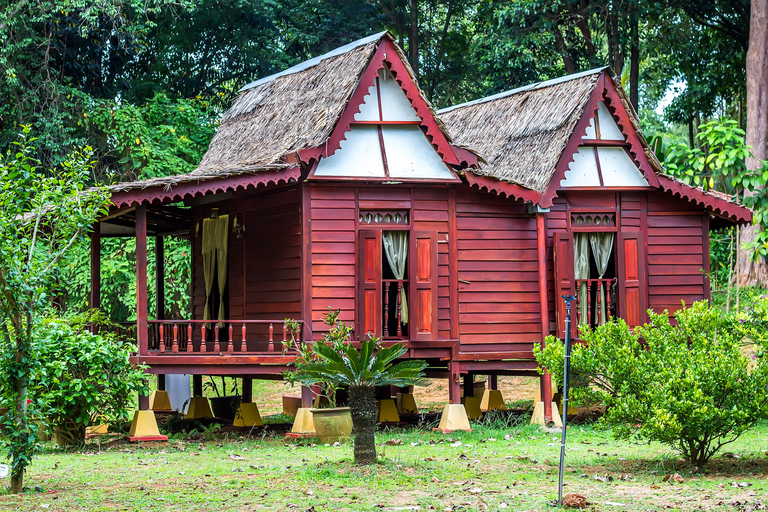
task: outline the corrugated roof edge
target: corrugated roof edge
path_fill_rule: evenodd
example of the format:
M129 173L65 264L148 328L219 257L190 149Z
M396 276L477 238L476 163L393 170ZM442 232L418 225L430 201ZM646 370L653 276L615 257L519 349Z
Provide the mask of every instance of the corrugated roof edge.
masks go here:
M324 60L330 58L338 56L353 50L358 47L362 46L381 39L388 31L381 32L353 42L338 48L320 56L310 59L278 73L265 77L248 84L239 90L241 92L253 88L281 77L299 72L317 65Z
M544 88L568 81L599 73L609 68L609 66L602 67L593 69L545 81L538 82L500 93L468 102L448 107L437 111L437 115L449 112L455 109L462 108L500 99L506 97L519 93Z

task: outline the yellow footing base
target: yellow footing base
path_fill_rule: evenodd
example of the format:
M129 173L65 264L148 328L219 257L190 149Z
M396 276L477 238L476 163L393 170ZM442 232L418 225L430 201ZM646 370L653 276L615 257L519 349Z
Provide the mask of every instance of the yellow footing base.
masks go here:
M295 416L299 408L301 408L301 397L295 396L282 396L283 413L291 416Z
M541 400L535 404L533 415L530 422L532 424L537 424L542 426L546 426L546 421L545 417L544 404ZM562 421L555 402L551 402L552 412L552 421L556 427L562 427Z
M169 395L167 391L163 390L157 390L152 392L150 399L150 409L158 411L168 411L173 410L170 401Z
M471 431L466 411L464 405L460 404L446 404L442 414L439 426L432 430L440 431L444 433L449 433L458 430Z
M485 390L482 396L482 400L479 408L483 411L498 410L507 410L500 390Z
M140 410L136 411L128 435L128 439L132 441L152 441L167 440L167 436L161 435L158 428L154 412L150 410Z
M186 416L187 419L195 419L212 418L213 416L208 399L205 397L192 397L190 400Z
M298 408L295 419L291 431L294 434L314 434L315 430L312 413L309 408Z
M237 411L233 422L233 426L238 427L247 427L262 426L263 422L256 403L241 403Z
M417 405L416 406L414 395L409 393L398 393L396 396L396 402L397 412L400 414L418 414L419 412Z
M465 397L461 399L463 404L465 408L468 419L477 419L482 417L481 404L481 399L478 397Z
M103 435L109 433L108 429L110 424L104 423L102 424L94 425L87 427L85 432L86 436L97 435Z
M378 416L378 422L400 422L400 416L399 416L395 402L395 400L390 398L390 399L377 400Z

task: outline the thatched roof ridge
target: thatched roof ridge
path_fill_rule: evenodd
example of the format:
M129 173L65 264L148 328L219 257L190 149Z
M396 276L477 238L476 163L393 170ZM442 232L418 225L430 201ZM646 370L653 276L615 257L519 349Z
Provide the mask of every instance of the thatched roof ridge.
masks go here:
M438 115L454 136L454 143L460 147L471 148L487 162L474 173L522 186L540 193L545 191L554 173L558 161L578 121L601 74L606 67L535 84L471 102L438 111Z

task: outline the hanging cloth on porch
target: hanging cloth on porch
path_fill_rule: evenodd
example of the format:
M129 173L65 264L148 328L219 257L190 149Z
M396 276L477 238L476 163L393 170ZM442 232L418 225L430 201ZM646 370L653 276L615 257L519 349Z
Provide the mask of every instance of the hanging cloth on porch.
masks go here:
M589 252L588 233L573 233L574 247L574 280L584 280L589 279ZM579 310L578 325L588 323L588 286L586 282L579 283L577 292L578 296Z
M382 238L387 261L396 279L400 280L404 279L407 255L408 235L408 231L382 231ZM408 324L408 307L405 286L403 286L400 293L401 299L401 320L402 324Z
M589 233L589 239L593 255L595 259L599 276L597 278L602 279L607 269L610 259L614 238L614 233L610 232ZM605 290L601 283L599 287L600 313L600 325L604 324L608 322L607 310L605 300Z
M213 287L215 274L218 269L218 287L220 295L220 301L217 318L222 321L225 315L223 298L227 275L229 215L222 215L216 218L203 219L202 244L203 269L206 298L203 316L204 321L212 318L209 302Z

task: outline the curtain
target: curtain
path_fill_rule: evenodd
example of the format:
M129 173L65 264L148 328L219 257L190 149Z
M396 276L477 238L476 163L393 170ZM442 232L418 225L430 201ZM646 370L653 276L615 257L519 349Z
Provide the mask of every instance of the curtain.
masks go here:
M588 233L573 233L574 245L574 280L589 279L589 252ZM587 283L581 283L578 287L579 316L578 323L580 324L588 322L588 287Z
M598 278L602 279L607 269L611 254L614 238L614 233L610 232L602 232L598 233L589 233L589 239L593 255L596 262L597 269L599 274ZM599 286L600 314L600 323L605 324L608 320L605 299L605 290L602 284Z
M393 273L396 279L400 280L404 279L406 264L408 237L408 231L382 231L382 237L386 258ZM401 287L401 318L402 324L408 324L408 309L405 286Z
M210 303L210 297L213 289L215 272L218 271L218 287L220 295L220 300L217 318L220 320L224 319L224 289L226 284L228 253L228 237L229 215L222 215L217 218L203 219L202 244L203 268L206 298L203 316L204 320L212 319Z

